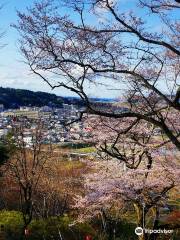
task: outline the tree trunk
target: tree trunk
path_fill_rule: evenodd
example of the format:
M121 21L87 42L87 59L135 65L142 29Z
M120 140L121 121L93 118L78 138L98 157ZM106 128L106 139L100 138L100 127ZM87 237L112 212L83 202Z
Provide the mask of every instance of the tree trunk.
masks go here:
M158 229L159 219L159 211L158 207L156 207L153 209L154 215L153 230ZM149 240L156 240L158 236L158 235L154 233L153 232L150 236Z
M145 210L144 212L142 206L138 205L140 204L134 204L134 207L136 211L137 215L137 227L141 227L143 229L145 226L145 217L147 212ZM146 235L143 231L143 234L139 236L138 237L139 240L146 240L148 239L147 234Z

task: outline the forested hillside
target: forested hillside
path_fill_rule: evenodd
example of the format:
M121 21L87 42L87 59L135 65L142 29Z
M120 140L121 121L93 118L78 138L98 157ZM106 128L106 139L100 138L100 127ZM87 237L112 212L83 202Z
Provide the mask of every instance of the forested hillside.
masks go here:
M39 92L41 91L36 92L28 90L17 89L0 87L0 104L3 104L5 108L17 108L20 106L35 106L39 107L47 105L49 106L56 107L61 107L63 103L65 103L72 104L70 103L81 105L82 103L81 99L70 97L60 97L54 94L52 94L45 92Z

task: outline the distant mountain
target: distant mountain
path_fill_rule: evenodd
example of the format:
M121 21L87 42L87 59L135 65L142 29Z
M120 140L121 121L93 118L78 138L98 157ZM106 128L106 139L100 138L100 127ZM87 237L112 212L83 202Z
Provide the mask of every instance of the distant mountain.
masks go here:
M78 98L68 97L60 97L54 94L46 93L48 92L39 92L41 91L36 92L28 90L17 89L11 88L6 88L0 87L0 104L3 104L6 109L9 108L18 108L21 106L35 106L40 107L44 106L57 107L62 107L63 102L64 103L69 104L76 104L82 106L83 104L82 100Z

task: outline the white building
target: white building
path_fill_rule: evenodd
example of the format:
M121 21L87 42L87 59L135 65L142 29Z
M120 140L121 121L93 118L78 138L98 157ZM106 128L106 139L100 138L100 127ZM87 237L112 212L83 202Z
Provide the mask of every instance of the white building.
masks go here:
M8 129L0 129L0 138L3 136L7 135L8 131Z

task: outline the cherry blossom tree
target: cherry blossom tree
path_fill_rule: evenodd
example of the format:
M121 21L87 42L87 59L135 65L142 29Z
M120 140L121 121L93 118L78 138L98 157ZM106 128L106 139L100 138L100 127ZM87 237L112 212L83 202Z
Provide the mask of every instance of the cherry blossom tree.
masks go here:
M169 190L179 186L179 173L180 173L175 164L169 164L169 162L164 160L159 164L155 166L150 170L146 168L141 167L141 169L129 170L124 174L123 166L117 161L112 160L106 161L96 161L92 163L92 167L93 171L90 173L85 175L85 188L87 191L85 196L78 196L76 207L80 209L83 209L80 216L80 220L96 216L102 212L102 210L109 210L114 204L118 207L122 207L123 202L128 202L133 205L137 216L137 226L144 228L148 228L148 223L146 223L147 215L151 213L153 220L151 224L151 229L158 229L162 227L159 223L160 213L160 208L164 206L167 203ZM149 236L145 234L138 239L157 239L153 236ZM175 229L178 226L174 226Z
M179 1L167 0L156 1L136 0L124 5L122 1L100 0L72 0L68 1L58 1L58 4L52 1L39 1L25 13L18 13L19 18L19 22L16 27L20 33L21 37L20 46L26 60L29 65L31 70L47 83L52 89L63 87L79 95L84 102L87 108L85 112L116 119L124 119L131 118L137 120L143 120L159 128L176 147L180 150L179 135L179 131L172 129L169 117L172 112L179 114L180 106L179 99L180 95L179 86L179 74L180 70L179 57L180 53L179 46L179 24L177 16L180 6ZM123 95L128 111L123 111L115 112L110 108L104 112L101 108L95 107L88 95L88 86L97 88L97 90L102 88L119 91L119 95ZM67 14L63 15L63 9Z
M145 121L139 121L129 118L125 121L117 119L93 116L91 115L84 120L91 130L92 137L92 141L96 142L97 150L101 150L99 152L100 161L92 163L94 170L90 174L85 176L85 187L88 191L87 195L77 200L77 207L83 207L89 211L84 213L86 217L92 217L99 214L102 215L114 206L117 210L122 208L123 204L129 203L134 206L137 216L137 225L142 227L147 227L146 220L149 214L153 220L151 224L151 229L157 229L162 227L159 225L160 209L167 203L169 191L176 187L179 183L178 177L179 175L178 161L179 155L172 143L168 141L163 141L164 136L159 133L153 124L150 124ZM174 118L172 113L171 119L178 128L177 123ZM152 234L149 239L156 239L157 236ZM146 240L149 236L141 236ZM177 228L175 224L172 228Z
M151 169L153 162L154 156L158 154L166 154L170 152L175 155L175 160L178 153L171 143L164 136L153 124L148 123L145 121L138 121L135 119L128 118L119 120L120 119L107 118L103 117L99 117L95 116L89 116L84 120L91 130L92 142L96 143L96 147L100 158L113 159L118 160L122 163L124 163L124 166L131 169L137 169L142 163L146 165L147 169ZM174 123L178 127L178 123ZM170 160L173 161L173 158Z

